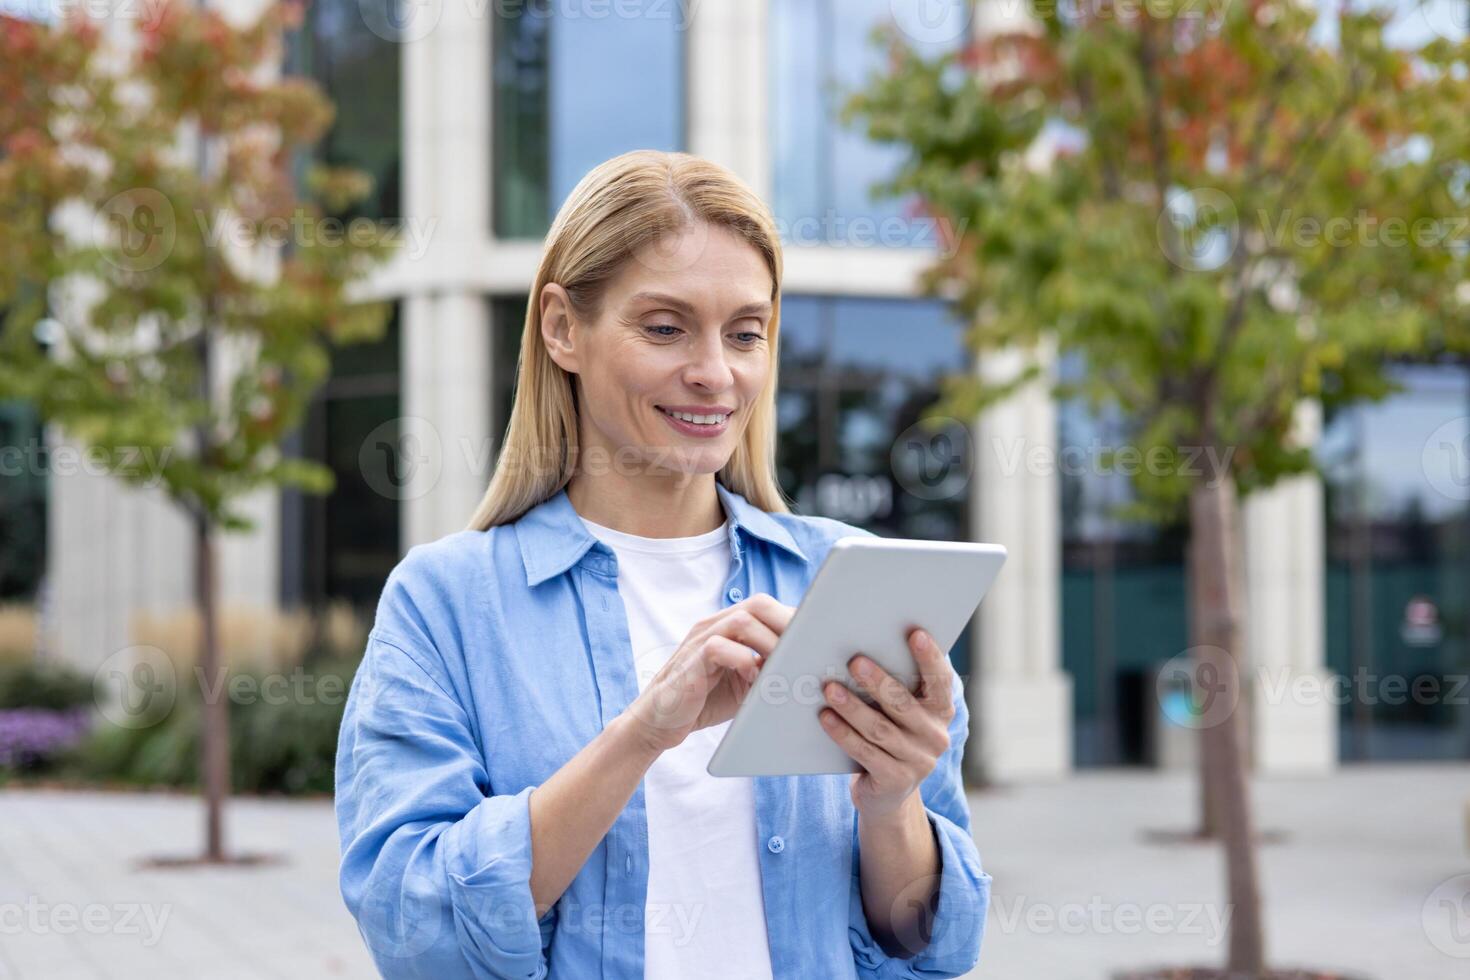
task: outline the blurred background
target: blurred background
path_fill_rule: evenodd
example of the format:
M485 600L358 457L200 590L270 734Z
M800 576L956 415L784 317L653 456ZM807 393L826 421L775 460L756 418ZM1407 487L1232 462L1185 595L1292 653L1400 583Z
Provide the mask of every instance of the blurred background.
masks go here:
M1138 439L1128 408L1037 383L925 425L952 377L983 379L1008 354L977 348L961 298L924 286L923 270L964 256L974 241L914 189L873 193L903 171L912 147L876 137L842 105L896 63L871 33L887 25L913 53L936 60L1030 23L1087 21L1086 5L916 0L672 0L662 3L315 0L285 17L268 75L313 81L335 113L291 166L298 181L314 161L371 177L358 199L326 213L395 230L396 252L351 282L351 298L381 309L380 330L328 349L329 365L279 439L282 453L330 472L330 491L263 484L238 496L249 529L214 536L217 653L229 669L230 801L223 821L228 860L192 862L202 849L196 521L158 481L122 480L34 396L0 402L0 978L373 976L370 959L337 891L331 767L342 706L385 577L410 546L462 529L488 481L511 402L528 292L551 216L587 169L630 148L684 149L727 165L771 204L786 242L779 397L781 482L799 512L838 518L888 536L1005 542L1012 562L950 655L966 682L972 725L966 756L975 837L996 889L977 976L1096 979L1124 971L1223 965L1234 906L1219 843L1196 838L1201 711L1190 621L1187 514L1139 515L1137 485L1115 454ZM1284 975L1430 979L1470 976L1470 360L1430 341L1379 357L1385 388L1370 399L1300 401L1291 436L1312 462L1241 498L1237 579L1245 674L1239 714L1251 782L1266 959ZM123 50L167 20L165 2L0 0L7 31L89 29ZM1386 43L1403 50L1463 44L1470 6L1383 4ZM1163 19L1223 17L1245 0L1169 4ZM1055 380L1087 377L1087 358L1062 344L1046 364ZM1027 153L1066 154L1067 128L1041 125ZM210 4L230 24L247 25L268 8L243 0ZM49 307L26 325L44 349L67 314ZM1470 234L1462 226L1449 256L1461 263ZM1098 98L1127 82L1102 71ZM1207 241L1192 267L1215 269Z

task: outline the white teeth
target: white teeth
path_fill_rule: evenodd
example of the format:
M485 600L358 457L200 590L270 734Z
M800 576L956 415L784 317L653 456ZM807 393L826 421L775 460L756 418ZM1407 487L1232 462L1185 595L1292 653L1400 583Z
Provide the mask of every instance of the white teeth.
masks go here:
M697 424L712 425L724 422L728 415L723 414L700 415L691 413L671 411L664 409L660 409L667 414L677 418Z

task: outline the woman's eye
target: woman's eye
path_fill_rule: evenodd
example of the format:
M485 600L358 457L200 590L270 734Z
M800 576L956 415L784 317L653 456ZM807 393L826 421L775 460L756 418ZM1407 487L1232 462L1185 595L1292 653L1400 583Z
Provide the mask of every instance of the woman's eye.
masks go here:
M742 332L735 335L743 343L752 345L759 342L762 338L761 334L757 332Z
M671 331L678 331L679 328L671 325L651 325L645 328L650 332L654 332L656 336L665 337L672 337L673 333L657 333L655 332L664 330Z

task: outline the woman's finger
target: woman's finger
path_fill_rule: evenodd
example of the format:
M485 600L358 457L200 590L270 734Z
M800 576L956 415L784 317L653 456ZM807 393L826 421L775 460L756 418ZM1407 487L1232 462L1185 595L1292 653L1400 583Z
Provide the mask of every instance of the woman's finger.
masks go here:
M916 741L913 733L900 726L894 719L878 708L869 705L853 694L841 682L831 681L824 686L824 694L831 709L835 711L864 738L895 758L918 764L933 761L925 757L923 749Z

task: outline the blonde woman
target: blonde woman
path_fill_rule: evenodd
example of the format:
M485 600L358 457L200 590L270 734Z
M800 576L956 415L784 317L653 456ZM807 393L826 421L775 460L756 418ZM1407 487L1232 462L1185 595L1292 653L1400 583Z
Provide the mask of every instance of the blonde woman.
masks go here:
M336 770L342 894L386 978L880 978L960 976L976 964L991 886L974 847L960 773L968 717L961 683L946 656L921 629L908 638L924 679L912 692L855 655L852 680L879 699L872 706L829 683L821 711L827 733L863 767L856 775L721 779L704 772L711 753L835 539L869 532L832 520L791 514L773 477L782 253L770 211L744 184L720 166L688 154L636 151L599 165L576 186L551 226L527 310L514 406L489 489L467 530L411 550L388 578L342 724Z

